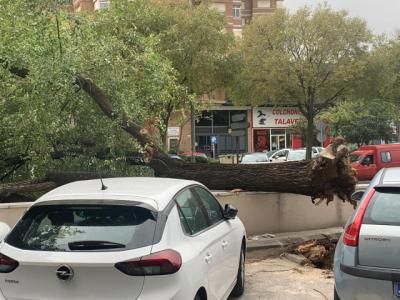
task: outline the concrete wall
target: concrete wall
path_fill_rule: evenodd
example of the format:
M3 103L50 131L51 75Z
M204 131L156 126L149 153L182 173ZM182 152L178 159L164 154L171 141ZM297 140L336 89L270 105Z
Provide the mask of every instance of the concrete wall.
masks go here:
M337 226L343 226L348 218L353 213L353 207L349 204L336 199L327 206L324 202L317 206L312 203L309 197L299 195L279 193L247 192L238 193L224 192L213 192L222 205L229 203L235 206L239 211L239 216L245 225L248 235L253 235L267 233L290 232L315 229L319 229ZM6 222L12 227L32 203L16 203L14 204L0 204L0 221Z
M267 193L244 193L216 192L215 194L222 205L229 203L235 206L239 211L239 216L245 225L248 235L253 235L267 233L292 232L340 226L343 226L354 210L352 205L343 202L339 200L335 200L328 205L324 202L317 206L311 202L310 197L291 194Z

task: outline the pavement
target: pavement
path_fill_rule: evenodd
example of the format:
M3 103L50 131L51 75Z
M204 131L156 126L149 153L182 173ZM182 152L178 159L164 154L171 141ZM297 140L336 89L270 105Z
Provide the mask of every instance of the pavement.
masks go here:
M310 266L301 266L278 255L284 253L287 247L293 244L310 240L329 238L338 238L343 231L342 227L331 228L298 232L292 232L276 234L267 234L250 237L247 244L248 248L246 263L246 284L244 296L235 299L242 300L254 300L258 299L279 300L333 300L333 289L334 283L332 271L314 268Z
M333 276L331 271L327 271L305 266L301 266L283 258L270 258L270 259L259 261L249 261L246 265L246 281L245 292L243 296L235 299L242 300L254 300L258 299L279 300L333 300Z
M306 241L320 239L329 238L338 239L343 231L343 227L333 227L331 228L305 231L297 232L291 232L275 234L267 234L249 237L247 244L247 258L252 259L257 259L259 260L271 257L272 256L277 256L284 252L288 246Z

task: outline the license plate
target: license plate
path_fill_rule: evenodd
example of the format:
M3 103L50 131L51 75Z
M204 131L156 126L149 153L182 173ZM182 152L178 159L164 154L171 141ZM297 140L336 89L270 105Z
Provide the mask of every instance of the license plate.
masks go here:
M399 299L400 297L400 283L395 283L395 294Z

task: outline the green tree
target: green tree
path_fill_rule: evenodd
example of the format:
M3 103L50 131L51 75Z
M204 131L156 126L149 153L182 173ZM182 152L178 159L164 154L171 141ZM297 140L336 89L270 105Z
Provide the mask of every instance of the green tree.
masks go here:
M383 101L375 99L374 101L369 100L347 101L340 102L337 106L322 114L321 118L327 121L335 132L345 137L348 142L355 143L359 146L364 144L368 145L374 140L382 140L389 142L395 138L394 131L394 126L398 124L399 120L399 110L396 104L388 101Z
M145 35L128 27L104 26L107 20L116 20L121 12L111 9L98 14L86 15L69 14L62 4L48 0L30 2L5 0L0 2L0 45L0 59L3 67L0 71L0 110L5 117L1 120L1 140L0 155L4 172L0 179L5 179L11 175L26 177L35 177L40 176L51 167L64 168L73 165L83 168L99 167L103 164L112 170L121 167L121 163L126 162L130 153L141 150L138 143L121 130L131 120L141 125L151 114L155 106L169 97L179 94L188 97L184 87L180 86L177 80L177 74L168 59L159 53L157 36ZM109 98L112 110L107 119L102 110L90 98L85 85L94 81ZM24 74L17 74L18 66ZM54 156L62 158L54 162ZM114 31L119 31L120 35L116 35Z
M345 11L336 12L325 6L321 6L313 11L306 7L292 14L284 10L277 11L274 15L255 18L251 25L244 30L242 45L242 70L236 80L237 83L233 85L232 92L239 103L249 103L253 105L263 105L267 103L280 103L296 105L301 111L307 120L307 158L311 158L311 150L313 139L314 119L324 110L332 106L340 99L354 91L353 87L356 81L360 79L365 69L367 50L372 37L363 20L349 17Z

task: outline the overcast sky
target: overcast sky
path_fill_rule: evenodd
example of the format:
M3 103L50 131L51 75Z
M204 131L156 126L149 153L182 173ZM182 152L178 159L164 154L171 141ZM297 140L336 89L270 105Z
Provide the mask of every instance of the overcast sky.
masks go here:
M361 17L367 21L370 28L376 33L385 33L389 35L393 35L397 29L400 29L400 0L284 0L283 2L285 7L292 11L305 5L314 6L320 3L327 2L329 6L336 10L339 9L345 9L353 16Z

